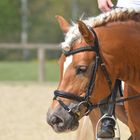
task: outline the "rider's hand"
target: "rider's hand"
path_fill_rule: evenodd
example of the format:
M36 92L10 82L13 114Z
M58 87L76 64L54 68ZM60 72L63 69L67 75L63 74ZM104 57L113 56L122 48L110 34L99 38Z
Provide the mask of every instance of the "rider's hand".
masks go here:
M112 2L112 0L98 0L98 6L101 11L104 12L110 11L113 6L114 6Z

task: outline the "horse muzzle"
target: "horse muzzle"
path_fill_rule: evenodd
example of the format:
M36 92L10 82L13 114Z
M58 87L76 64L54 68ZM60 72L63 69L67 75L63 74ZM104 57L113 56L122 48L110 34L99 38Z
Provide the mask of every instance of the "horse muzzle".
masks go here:
M47 122L54 130L54 131L58 133L63 132L73 131L77 129L79 125L78 119L68 113L63 107L59 106L54 109L49 109L47 115Z

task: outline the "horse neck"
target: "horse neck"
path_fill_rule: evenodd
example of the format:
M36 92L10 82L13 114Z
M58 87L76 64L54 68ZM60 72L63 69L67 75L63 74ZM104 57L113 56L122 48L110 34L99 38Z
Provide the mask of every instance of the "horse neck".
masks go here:
M119 79L129 83L138 82L140 77L140 72L139 74L140 66L140 62L139 64L140 56L140 46L139 48L140 40L140 35L139 37L140 31L140 24L133 22L135 21L129 21L131 22L119 23L113 23L103 27L100 27L96 29L99 39L101 51L102 56L107 66L107 68L111 76L111 79Z

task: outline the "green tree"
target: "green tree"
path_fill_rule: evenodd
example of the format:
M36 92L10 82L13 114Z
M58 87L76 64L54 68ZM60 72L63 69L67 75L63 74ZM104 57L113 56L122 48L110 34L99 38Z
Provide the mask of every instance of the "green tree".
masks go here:
M84 12L86 16L93 16L97 15L98 12L97 7L97 1L95 0L87 0L89 1L81 0L32 0L28 0L28 20L29 24L28 29L29 38L28 41L30 42L45 43L54 43L59 42L63 40L63 35L55 18L55 15L61 15L67 19L70 23L72 20L76 21ZM0 42L19 42L21 37L20 38L21 28L21 5L20 0L1 0L0 3ZM74 7L76 7L76 13L72 12L74 11Z
M20 2L17 0L1 0L0 3L0 42L19 42L20 40Z
M31 0L29 4L29 14L30 12L29 19L30 23L29 32L29 40L32 42L48 42L50 43L55 42L59 42L63 40L63 35L55 18L55 15L61 15L67 19L70 23L72 20L76 20L76 19L73 19L73 5L72 0L46 0L48 1L40 0L41 1L35 0ZM78 19L84 12L86 16L93 16L97 15L98 12L97 7L97 2L92 0L87 1L83 0L75 0L77 5L77 13L77 19Z

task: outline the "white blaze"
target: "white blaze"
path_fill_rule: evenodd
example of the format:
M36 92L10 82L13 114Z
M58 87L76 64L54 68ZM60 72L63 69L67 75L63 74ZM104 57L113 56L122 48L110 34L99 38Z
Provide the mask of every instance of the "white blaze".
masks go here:
M67 57L66 58L66 59L64 63L63 70L63 75L64 75L67 69L72 62L73 56L71 55Z

